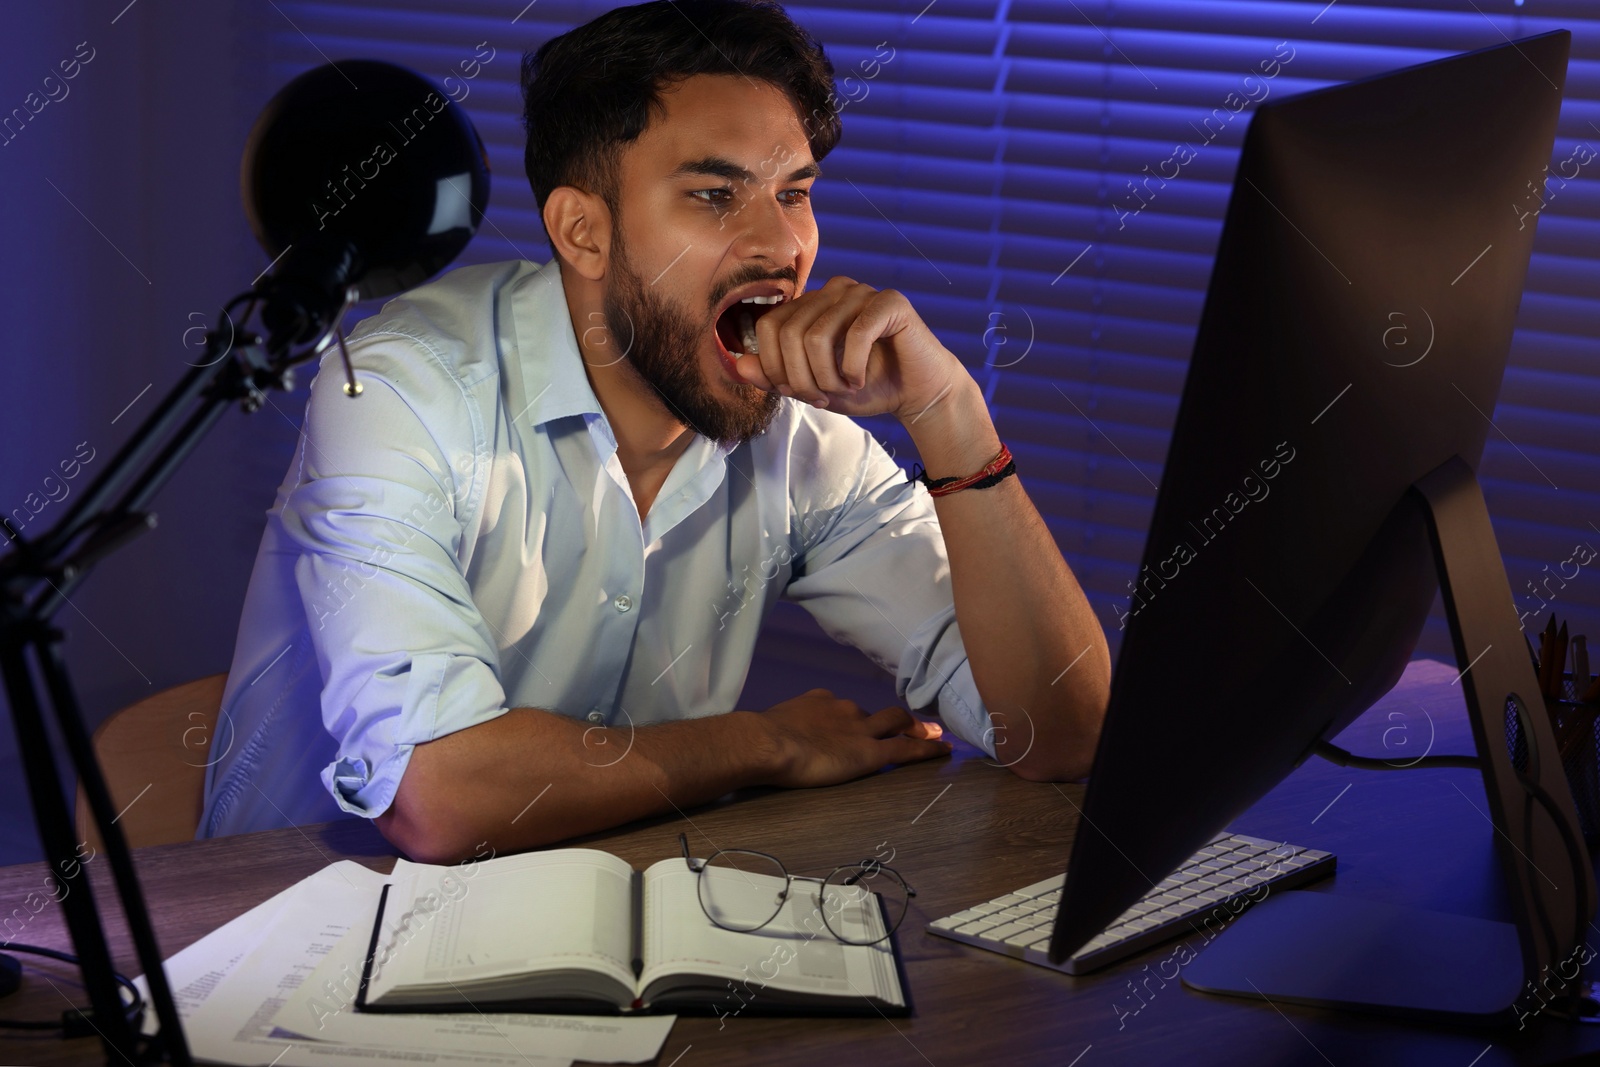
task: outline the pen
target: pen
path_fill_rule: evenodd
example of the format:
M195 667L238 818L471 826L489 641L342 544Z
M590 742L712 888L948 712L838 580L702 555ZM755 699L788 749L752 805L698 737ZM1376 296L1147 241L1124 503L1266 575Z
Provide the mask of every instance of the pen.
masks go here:
M1553 665L1549 695L1552 699L1560 699L1564 694L1563 676L1565 673L1566 657L1569 641L1567 623L1563 622L1555 639L1554 645L1555 661Z
M1542 695L1548 697L1550 693L1550 679L1554 665L1554 620L1553 615L1549 624L1541 634L1538 687Z
M1574 695L1579 695L1587 691L1590 681L1590 677L1585 635L1578 634L1572 637L1572 651Z
M1600 699L1600 676L1596 676L1595 680L1580 696L1580 700L1584 702L1594 702Z

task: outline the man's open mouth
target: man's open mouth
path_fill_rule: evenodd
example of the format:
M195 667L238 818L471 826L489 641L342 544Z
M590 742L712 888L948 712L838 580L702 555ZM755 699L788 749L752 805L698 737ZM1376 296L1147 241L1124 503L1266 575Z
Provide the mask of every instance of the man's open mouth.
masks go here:
M763 315L785 299L781 292L769 295L753 296L734 302L718 316L715 325L717 336L730 355L737 359L742 356L760 354L755 331L755 322Z

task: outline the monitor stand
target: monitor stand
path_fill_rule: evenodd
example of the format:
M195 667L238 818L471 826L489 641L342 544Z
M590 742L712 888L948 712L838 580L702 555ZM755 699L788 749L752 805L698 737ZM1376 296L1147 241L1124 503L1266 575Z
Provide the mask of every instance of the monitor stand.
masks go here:
M1426 517L1485 788L1512 921L1502 922L1393 906L1321 892L1287 892L1268 899L1234 919L1231 929L1183 969L1183 983L1199 991L1450 1021L1522 1023L1542 1012L1592 1018L1596 1004L1578 973L1595 952L1584 943L1597 898L1593 870L1577 829L1579 823L1478 481L1461 457L1453 456L1412 486L1399 508L1420 509ZM1513 716L1525 742L1515 763L1508 747L1508 723Z

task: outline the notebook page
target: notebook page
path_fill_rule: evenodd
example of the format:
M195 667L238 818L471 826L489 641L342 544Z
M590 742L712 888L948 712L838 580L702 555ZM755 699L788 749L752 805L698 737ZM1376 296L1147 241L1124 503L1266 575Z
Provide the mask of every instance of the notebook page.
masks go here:
M697 877L680 858L660 861L645 871L644 965L640 988L666 975L692 973L719 980L711 984L727 987L730 1013L760 994L762 987L826 996L875 996L894 1004L902 1003L891 944L886 940L870 946L844 945L829 932L818 906L816 883L796 881L780 914L757 932L729 931L713 924L699 904ZM828 913L828 921L838 925L849 921L857 931L882 932L881 914L871 897L846 907L844 916ZM746 883L739 889L770 901L783 886L780 878L741 874Z
M445 987L534 971L584 966L607 973L631 989L634 981L631 964L631 867L613 855L590 849L563 849L499 857L465 869L397 861L379 936L369 997L375 998L398 985Z

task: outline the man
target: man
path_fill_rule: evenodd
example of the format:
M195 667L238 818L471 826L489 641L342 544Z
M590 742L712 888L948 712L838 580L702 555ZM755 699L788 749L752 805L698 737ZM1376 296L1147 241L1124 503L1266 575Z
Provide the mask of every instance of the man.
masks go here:
M618 9L546 44L523 62L528 171L555 259L462 267L393 301L354 330L349 350L366 392L352 402L333 373L315 380L299 451L273 506L250 587L209 776L202 836L359 814L408 854L429 862L535 846L708 801L743 785L822 786L951 751L940 726L894 706L871 713L818 688L763 711L735 710L761 620L779 595L803 604L829 632L895 673L898 694L1027 779L1063 779L1087 774L1109 690L1109 654L1101 627L1006 458L977 385L901 294L838 277L805 291L819 242L809 194L840 131L829 61L776 4L687 0ZM905 422L932 482L909 482L876 441L849 418L886 412Z

